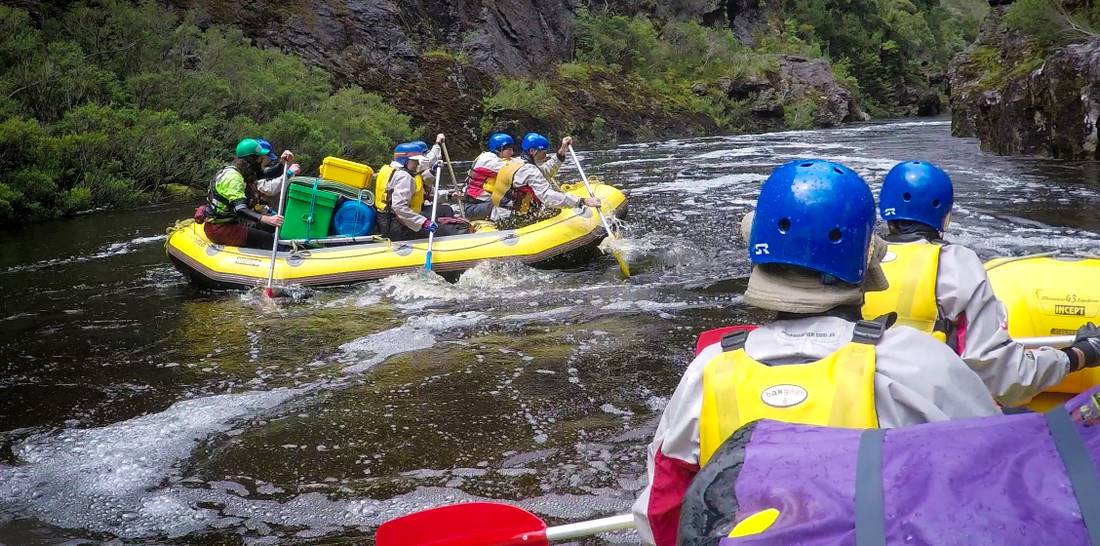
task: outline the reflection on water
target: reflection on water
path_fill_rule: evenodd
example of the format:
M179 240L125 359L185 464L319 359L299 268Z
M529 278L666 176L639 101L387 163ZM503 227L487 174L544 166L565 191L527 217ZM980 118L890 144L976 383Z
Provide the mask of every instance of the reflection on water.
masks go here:
M188 204L34 225L0 235L0 477L0 542L15 544L122 538L131 543L193 542L258 543L326 541L369 537L379 522L418 508L471 499L511 500L556 522L598 517L625 510L642 484L644 450L655 421L691 355L695 334L706 328L767 318L740 305L748 265L734 233L770 168L794 158L822 157L847 163L876 186L894 162L919 158L938 162L953 176L957 195L949 239L973 246L984 257L1058 249L1100 252L1100 193L1096 164L993 157L980 152L973 141L949 138L946 120L858 125L837 129L646 143L584 154L591 172L626 189L632 208L625 239L608 245L627 257L634 276L623 282L610 255L571 271L541 271L510 263L482 264L453 284L431 276L405 275L359 286L316 290L264 306L255 292L211 292L190 287L166 262L163 229L190 210ZM631 542L631 533L604 535L602 543Z

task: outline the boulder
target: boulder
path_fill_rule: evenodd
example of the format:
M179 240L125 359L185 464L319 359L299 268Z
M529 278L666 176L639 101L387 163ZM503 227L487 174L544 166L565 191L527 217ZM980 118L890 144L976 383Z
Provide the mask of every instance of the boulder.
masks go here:
M828 62L822 59L808 59L804 57L789 55L780 55L778 79L775 83L778 90L787 103L809 99L814 101L819 107L815 118L819 125L826 127L836 126L843 122L862 119L863 115L851 93L837 82Z

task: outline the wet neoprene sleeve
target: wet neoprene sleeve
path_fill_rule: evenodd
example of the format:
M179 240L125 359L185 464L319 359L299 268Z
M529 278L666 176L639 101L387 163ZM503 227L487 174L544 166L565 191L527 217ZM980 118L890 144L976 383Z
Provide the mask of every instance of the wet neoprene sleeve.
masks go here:
M238 200L233 203L233 210L237 215L257 222L261 222L262 216L261 214L251 209L246 202L242 200Z

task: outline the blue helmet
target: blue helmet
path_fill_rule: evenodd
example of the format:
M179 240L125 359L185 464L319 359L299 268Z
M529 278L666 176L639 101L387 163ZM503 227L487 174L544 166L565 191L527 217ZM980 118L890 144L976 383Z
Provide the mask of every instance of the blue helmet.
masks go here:
M514 140L509 134L499 133L494 133L489 136L487 144L487 148L490 152L499 153L504 148L508 146L514 146Z
M874 199L871 190L858 174L846 166L823 160L795 160L776 168L764 183L759 196L749 240L750 261L754 264L786 264L814 270L852 284L858 284L863 280L867 267L868 252L875 221Z
M428 151L429 147L427 143L423 141L414 141L409 144L416 145L418 153L424 153Z
M403 166L405 165L410 157L422 154L427 149L426 146L422 147L423 142L406 142L395 145L394 152L394 161Z
M268 159L272 161L277 161L278 157L275 153L271 144L266 139L262 138L257 138L256 141L261 146L261 151Z
M543 150L548 150L550 146L549 140L543 135L536 133L527 133L522 140L522 150L525 154L532 151Z
M907 161L895 165L885 177L879 196L879 208L882 219L886 221L909 220L927 225L941 232L946 229L947 216L952 209L953 201L953 185L949 176L941 169L933 164L922 161Z

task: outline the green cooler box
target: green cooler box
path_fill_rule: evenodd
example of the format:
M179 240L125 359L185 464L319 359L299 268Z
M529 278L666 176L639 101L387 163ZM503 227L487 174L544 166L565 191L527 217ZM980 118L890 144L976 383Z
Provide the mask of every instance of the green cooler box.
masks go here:
M328 236L331 221L335 207L339 198L338 194L320 189L315 190L313 184L305 184L293 181L289 186L283 224L280 230L280 240L297 239L320 239Z

